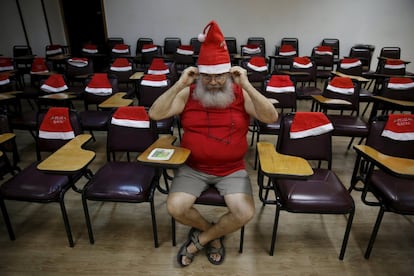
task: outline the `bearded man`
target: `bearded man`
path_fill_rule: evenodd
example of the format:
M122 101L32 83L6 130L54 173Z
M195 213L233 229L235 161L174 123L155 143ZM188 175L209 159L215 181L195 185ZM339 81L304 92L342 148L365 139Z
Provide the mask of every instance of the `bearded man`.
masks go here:
M180 114L181 124L184 131L180 146L192 150L187 163L178 169L172 182L167 201L168 212L180 223L191 226L187 241L182 245L177 255L177 261L182 266L190 265L196 253L206 247L208 260L214 264L221 264L226 256L222 237L241 228L254 216L255 210L250 180L245 167L244 158L248 147L247 138L250 116L269 124L277 120L277 113L270 101L254 88L248 80L246 70L238 66L231 67L230 58L223 35L216 22L210 21L199 38L202 42L197 67L186 68L177 82L154 102L149 112L150 117L155 120L159 120ZM229 211L213 223L205 219L193 205L197 198L210 185L215 186L224 198Z

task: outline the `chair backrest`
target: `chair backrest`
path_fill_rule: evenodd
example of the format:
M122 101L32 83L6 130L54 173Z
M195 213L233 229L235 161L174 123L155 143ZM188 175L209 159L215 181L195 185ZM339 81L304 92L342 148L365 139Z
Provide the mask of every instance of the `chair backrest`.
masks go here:
M296 67L294 63L295 63L295 58L293 58L290 62L290 69L288 69L292 72L303 73L308 73L305 75L293 75L294 80L297 84L299 83L303 84L307 82L313 82L314 86L316 86L316 76L317 68L314 62L312 60L311 62L312 66L307 68L304 68Z
M237 41L235 37L225 37L225 39L229 53L229 54L233 55L238 53L237 42Z
M39 137L39 132L41 124L43 121L48 110L43 110L39 111L37 118L37 130L36 147L37 159L40 160L42 152L54 152L69 141L68 139L59 139L45 138ZM83 133L83 131L78 114L75 110L68 109L69 111L69 116L70 124L73 130L75 136Z
M410 101L414 101L414 87L405 87L397 88L399 87L394 87L390 84L393 82L393 78L386 78L383 83L382 87L379 91L379 96L381 96L396 100ZM414 78L409 78L410 80L414 82Z
M324 38L321 43L322 46L328 46L332 47L333 52L333 56L336 58L339 58L340 54L340 43L339 39L335 38Z
M348 68L344 68L343 65L343 60L341 59L337 67L337 71L347 75L360 76L361 76L363 71L362 62L361 63L361 64L353 66Z
M29 55L32 55L32 50L30 46L24 45L16 45L14 46L13 47L13 57L17 57Z
M299 42L298 38L294 38L286 37L281 39L281 43L280 46L285 45L292 45L296 50L296 56L299 56Z
M167 83L169 83L165 86L157 87L152 86L148 86L140 84L139 89L139 105L142 106L147 107L151 107L154 101L161 95L170 88L171 84L171 80L167 78Z
M397 140L382 136L382 133L387 122L388 116L380 116L372 121L369 129L369 133L365 144L372 147L384 154L404 158L414 159L414 141L412 140L405 141Z
M92 59L88 59L86 65L81 67L73 65L69 60L67 61L66 66L65 72L64 74L66 78L69 82L73 82L80 81L83 79L78 77L81 76L86 76L90 75L94 73L94 66L93 61Z
M154 57L162 57L162 47L158 45L155 47L157 47L156 51L146 52L141 53L142 55L142 62L143 64L148 66L152 61Z
M247 40L247 44L256 44L260 45L260 46L262 50L262 55L265 56L266 56L266 45L265 38L263 37L249 37Z
M148 44L153 44L153 40L154 39L150 38L141 37L137 39L136 48L136 55L140 55L142 50L143 45Z
M361 60L363 68L363 72L366 72L370 70L373 53L375 49L375 46L371 45L360 44L358 45L354 45L350 50L349 57L358 58Z
M263 94L266 98L273 99L277 100L277 103L273 103L273 104L276 108L280 108L283 113L286 108L288 112L292 112L296 111L297 107L296 91L282 92L269 92L267 88L269 83L268 79L265 83ZM295 91L296 90L294 85L293 87Z
M332 158L332 131L320 135L314 136L310 136L302 138L296 139L292 139L290 136L290 131L291 127L295 114L296 113L291 113L283 115L281 123L281 128L279 136L277 142L277 152L284 154L298 156L310 160L327 161L329 170L331 168Z
M382 49L381 47L380 56L382 57L396 59L400 59L401 55L401 48L399 47L383 47Z
M121 37L109 37L107 40L107 46L106 44L107 48L109 54L113 48L116 44L124 44L124 39Z
M329 110L330 109L345 110L355 111L358 116L359 114L359 100L360 84L357 82L353 82L351 81L354 87L352 88L354 89L353 93L338 93L342 89L337 89L333 86L329 86L333 78L330 78L325 81L324 88L322 92L322 96L326 97L326 98L342 100L346 101L352 104L348 105L341 105L333 104L329 109L329 105L327 105Z
M316 66L324 67L328 67L333 69L334 64L334 60L333 49L332 50L332 55L330 54L319 54L317 50L318 48L318 46L317 46L312 49L312 51L311 56L314 61Z
M194 37L190 39L190 44L193 48L194 50L194 54L197 55L198 55L201 47L201 43L197 37Z
M164 54L168 55L172 55L176 53L177 48L181 45L181 38L177 37L168 37L164 38Z
M118 125L113 123L112 119L114 115L112 115L108 128L107 143L107 157L109 162L112 154L113 160L114 158L113 153L120 152L133 152L137 153L145 151L151 144L155 142L158 137L156 129L156 125L155 121L149 120L149 127L134 127L122 125Z

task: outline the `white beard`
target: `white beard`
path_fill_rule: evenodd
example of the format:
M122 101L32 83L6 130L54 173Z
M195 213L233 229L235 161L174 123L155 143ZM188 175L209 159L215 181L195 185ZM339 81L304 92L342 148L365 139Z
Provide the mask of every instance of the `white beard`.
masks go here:
M233 102L235 98L234 93L232 87L232 82L230 78L227 78L226 82L222 88L214 89L207 90L203 83L200 77L197 81L195 89L193 94L193 98L199 101L204 107L209 108L209 107L214 108L225 108L229 106Z

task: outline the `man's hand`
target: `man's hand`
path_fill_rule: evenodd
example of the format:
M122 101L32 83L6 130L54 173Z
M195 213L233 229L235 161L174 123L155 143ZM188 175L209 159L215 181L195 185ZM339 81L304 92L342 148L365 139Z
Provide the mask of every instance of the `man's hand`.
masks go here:
M234 66L230 69L230 73L234 82L239 85L242 86L247 81L248 83L247 72L244 68L243 68L239 66Z
M192 67L187 67L182 73L179 81L180 81L182 85L187 86L191 85L197 78L199 74L198 68L191 66Z

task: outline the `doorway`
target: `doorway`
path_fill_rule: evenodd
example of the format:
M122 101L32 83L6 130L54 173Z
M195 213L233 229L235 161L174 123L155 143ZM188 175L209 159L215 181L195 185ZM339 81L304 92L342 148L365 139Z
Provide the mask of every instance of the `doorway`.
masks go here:
M62 11L65 23L68 42L71 48L72 55L80 57L82 48L85 43L91 43L97 45L102 52L105 48L107 37L105 18L104 9L102 0L61 0L62 6Z

